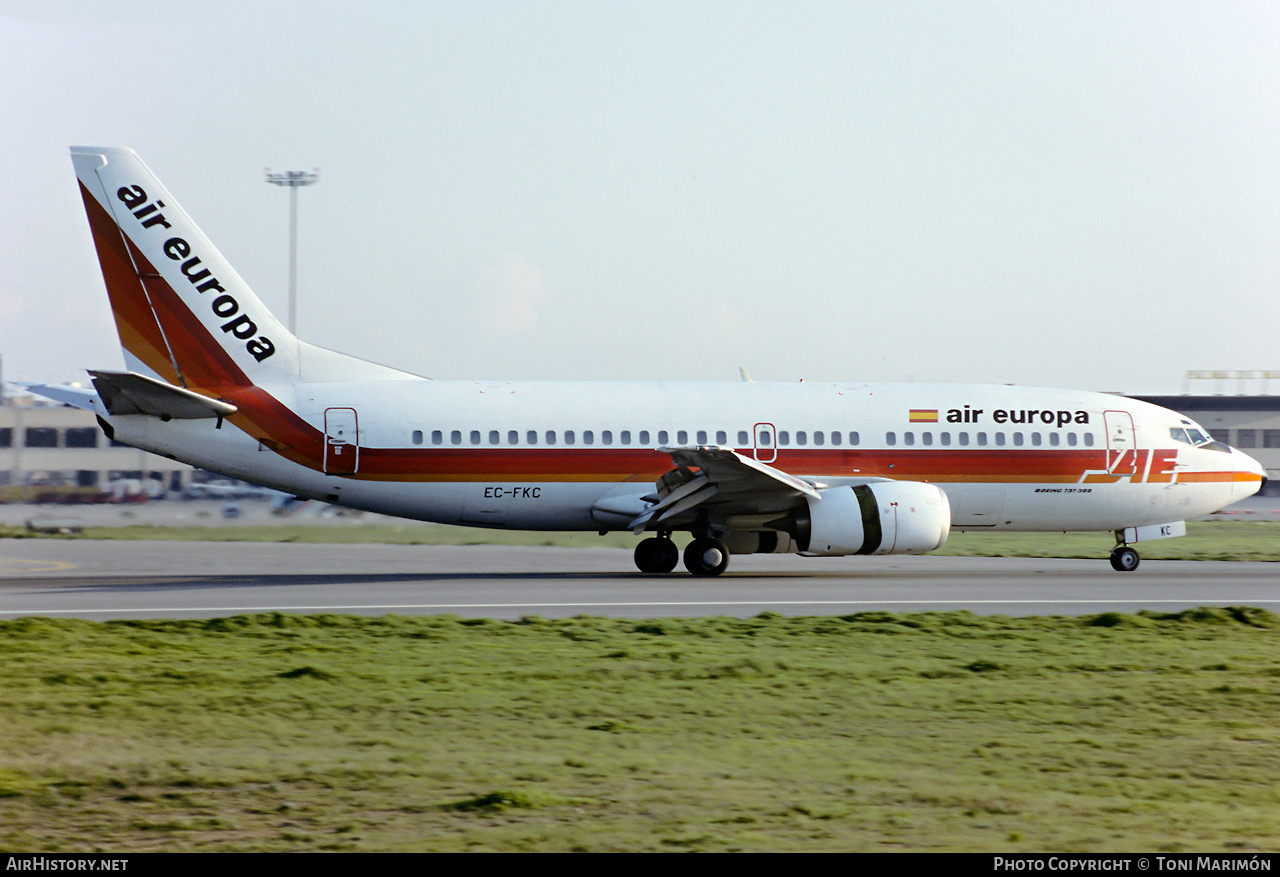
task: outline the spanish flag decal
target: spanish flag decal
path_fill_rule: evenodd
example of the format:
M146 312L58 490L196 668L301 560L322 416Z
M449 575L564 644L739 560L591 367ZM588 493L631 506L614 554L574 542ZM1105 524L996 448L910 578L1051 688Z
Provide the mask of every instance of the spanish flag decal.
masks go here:
M914 423L938 423L938 413L937 409L910 409L909 414L909 422Z

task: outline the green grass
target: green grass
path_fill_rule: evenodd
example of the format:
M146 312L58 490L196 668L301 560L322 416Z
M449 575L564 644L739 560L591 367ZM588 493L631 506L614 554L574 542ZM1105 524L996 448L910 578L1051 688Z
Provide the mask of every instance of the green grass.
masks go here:
M32 618L0 622L5 667L0 705L0 849L29 851L260 850L572 850L605 851L849 850L1264 851L1280 847L1280 620L1261 610L1239 608L1065 618L980 617L966 612L801 618L611 620L596 618L503 622L442 617L250 616L214 620L89 622Z
M130 526L124 527L89 527L76 536L38 536L44 538L133 539L176 541L217 541L333 543L447 544L452 545L490 544L531 546L632 547L640 540L628 532L613 532L606 534L495 530L409 523L337 527L295 524L265 526L185 527ZM1189 522L1187 537L1139 543L1143 559L1280 561L1280 523L1266 522ZM1105 557L1115 543L1110 533L1016 533L954 532L939 554L961 556L1067 557L1092 558ZM0 538L22 538L34 535L22 528L0 526ZM687 534L675 534L681 546L688 539Z

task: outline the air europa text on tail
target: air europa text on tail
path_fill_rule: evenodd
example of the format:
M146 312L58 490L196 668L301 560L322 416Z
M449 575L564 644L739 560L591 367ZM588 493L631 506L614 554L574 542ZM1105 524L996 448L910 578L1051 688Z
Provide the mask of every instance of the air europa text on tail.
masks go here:
M200 293L215 292L221 294L211 299L211 309L216 317L225 321L220 327L222 331L244 341L246 350L256 361L261 362L274 354L275 346L266 335L257 335L258 327L248 315L242 312L239 302L222 287L217 277L207 268L203 267L201 258L193 253L191 245L182 237L171 237L163 243L163 252L172 261L181 261L180 271ZM161 200L148 204L148 195L139 185L118 188L117 197L131 212L144 228L160 227L168 230L172 226L158 210L165 205Z

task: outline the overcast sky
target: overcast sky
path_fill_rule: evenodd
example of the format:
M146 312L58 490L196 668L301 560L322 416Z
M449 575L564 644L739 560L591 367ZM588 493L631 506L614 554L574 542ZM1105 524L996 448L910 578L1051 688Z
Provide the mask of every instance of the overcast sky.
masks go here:
M437 378L737 380L742 365L758 380L1002 382L1142 392L1179 392L1186 369L1280 369L1280 5L1273 2L654 2L486 2L228 2L0 2L0 158L0 351L6 380L64 381L123 364L66 149L72 144L132 146L271 309L286 314L288 194L264 182L263 169L320 169L320 184L300 192L300 336L313 342Z

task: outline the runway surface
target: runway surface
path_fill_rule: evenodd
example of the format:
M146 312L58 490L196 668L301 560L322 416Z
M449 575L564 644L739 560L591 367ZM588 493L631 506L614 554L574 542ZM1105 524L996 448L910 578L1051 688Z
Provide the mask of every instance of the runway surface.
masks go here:
M581 614L633 617L725 615L745 618L767 611L790 615L843 614L864 611L920 611L966 609L981 614L1032 615L1079 615L1110 611L1172 611L1203 605L1251 605L1280 611L1280 565L1264 563L1145 561L1135 573L1115 573L1106 561L1008 558L896 557L803 558L789 555L735 557L729 573L714 579L696 579L680 571L662 577L636 573L629 550L485 546L312 545L245 543L54 540L0 540L0 618L40 615L93 619L215 617L254 612L452 614L508 620L525 616L566 617Z

